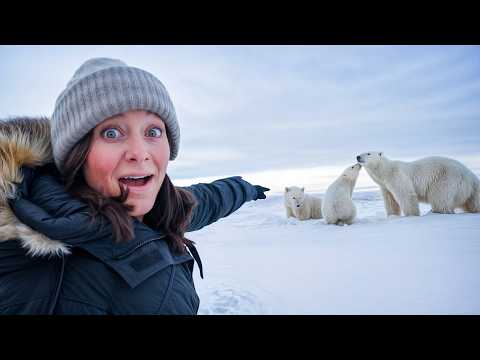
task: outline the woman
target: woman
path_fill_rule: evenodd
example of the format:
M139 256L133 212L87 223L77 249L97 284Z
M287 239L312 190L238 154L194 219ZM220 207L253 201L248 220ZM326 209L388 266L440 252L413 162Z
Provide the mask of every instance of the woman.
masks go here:
M0 180L0 314L196 314L199 306L192 275L195 257L203 278L200 259L192 242L184 236L185 232L197 230L235 211L246 201L264 199L267 188L252 185L237 176L184 188L174 187L167 174L168 161L176 158L179 146L179 129L173 105L163 84L151 74L115 59L96 58L83 63L57 99L52 119L15 119L0 124L0 159L4 165ZM14 213L6 206L7 198Z

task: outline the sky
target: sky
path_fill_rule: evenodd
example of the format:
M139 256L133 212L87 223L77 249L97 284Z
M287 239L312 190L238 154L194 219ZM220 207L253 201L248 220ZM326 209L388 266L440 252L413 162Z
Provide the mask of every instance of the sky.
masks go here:
M11 46L2 45L0 51L0 118L21 115L35 116L52 114L55 100L80 65L91 57L112 57L151 72L166 86L174 104L181 131L180 151L177 159L169 164L169 174L176 184L188 183L195 179L209 179L237 175L263 182L267 186L277 190L284 186L311 184L311 189L320 190L326 186L319 178L325 173L336 174L354 162L357 154L369 151L383 151L388 158L407 161L434 155L447 156L459 159L469 167L480 168L480 46L312 46L245 46ZM373 184L366 178L361 176L362 185Z

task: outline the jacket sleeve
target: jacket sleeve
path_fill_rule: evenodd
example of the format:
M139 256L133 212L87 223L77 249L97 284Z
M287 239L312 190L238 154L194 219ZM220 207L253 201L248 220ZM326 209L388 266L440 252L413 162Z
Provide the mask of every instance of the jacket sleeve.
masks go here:
M238 209L246 202L253 200L257 200L257 190L253 185L238 176L220 179L208 184L202 183L183 188L192 193L196 200L197 204L192 212L191 220L187 228L187 232L196 231L220 219L229 215Z

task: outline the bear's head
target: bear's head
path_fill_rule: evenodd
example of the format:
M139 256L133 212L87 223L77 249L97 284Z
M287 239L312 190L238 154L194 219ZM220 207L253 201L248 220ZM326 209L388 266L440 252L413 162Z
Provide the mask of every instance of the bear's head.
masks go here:
M375 167L376 164L381 161L385 158L383 154L383 152L378 152L373 151L369 152L363 153L357 156L356 159L358 163L368 168L369 167Z
M341 176L343 178L345 178L352 181L356 181L358 177L361 166L358 162L357 164L349 166L349 167L344 170Z
M304 187L300 188L301 187L292 186L290 187L285 187L285 194L284 192L285 199L288 205L292 208L298 208L302 206L305 199Z

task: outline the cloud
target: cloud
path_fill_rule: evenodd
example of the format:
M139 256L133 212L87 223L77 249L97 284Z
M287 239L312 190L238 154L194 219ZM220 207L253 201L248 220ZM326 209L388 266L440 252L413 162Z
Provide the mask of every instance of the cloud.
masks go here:
M165 84L174 101L181 129L181 143L179 157L170 167L172 177L183 178L333 166L347 166L356 153L377 149L391 153L395 157L420 157L430 155L479 156L480 135L480 48L476 46L107 46L87 46L21 47L1 46L0 82L0 116L30 113L51 114L56 97L82 61L94 56L112 56L153 73Z

